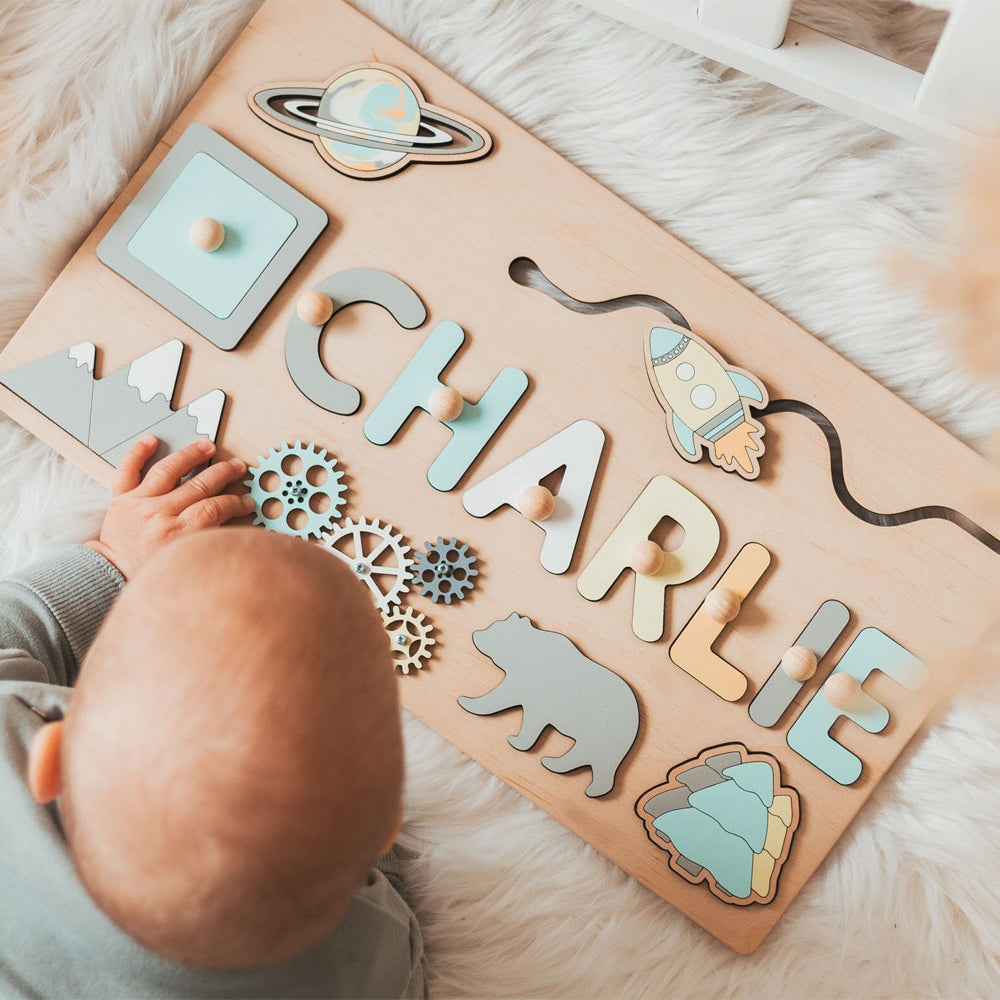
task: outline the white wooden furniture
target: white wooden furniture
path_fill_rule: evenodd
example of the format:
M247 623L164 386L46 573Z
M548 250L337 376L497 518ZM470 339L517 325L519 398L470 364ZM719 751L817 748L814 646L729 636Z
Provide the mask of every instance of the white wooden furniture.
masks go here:
M583 0L586 6L760 78L905 137L924 141L942 139L972 144L1000 133L1000 58L996 57L1000 36L1000 4L995 0L956 0L927 71L923 74L789 20L790 0Z

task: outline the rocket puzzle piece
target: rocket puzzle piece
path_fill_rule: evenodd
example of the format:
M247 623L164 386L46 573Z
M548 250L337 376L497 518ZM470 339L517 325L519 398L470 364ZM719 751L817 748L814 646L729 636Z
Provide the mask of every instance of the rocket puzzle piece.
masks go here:
M96 349L94 343L84 342L0 374L0 382L114 467L133 444L146 433L155 435L161 444L149 464L201 437L215 442L226 398L225 392L216 388L178 410L170 409L184 350L183 342L175 339L167 342L98 380L94 376Z
M658 401L668 415L667 427L671 442L684 460L697 463L706 451L712 463L728 472L735 472L747 480L758 478L760 457L764 452L764 427L750 415L750 407L761 408L767 404L768 396L763 384L749 372L729 366L719 353L688 330L663 326L651 329L646 342L648 375Z

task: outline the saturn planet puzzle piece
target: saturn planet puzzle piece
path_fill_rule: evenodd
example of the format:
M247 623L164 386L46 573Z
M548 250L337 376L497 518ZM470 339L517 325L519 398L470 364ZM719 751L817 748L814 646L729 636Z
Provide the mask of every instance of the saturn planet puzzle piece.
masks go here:
M277 85L254 91L249 98L250 108L265 122L295 137L312 140L323 159L340 173L366 180L382 178L402 170L413 161L445 163L473 160L486 156L493 146L489 133L471 121L427 103L417 83L396 67L366 62L340 71L320 88L306 84Z

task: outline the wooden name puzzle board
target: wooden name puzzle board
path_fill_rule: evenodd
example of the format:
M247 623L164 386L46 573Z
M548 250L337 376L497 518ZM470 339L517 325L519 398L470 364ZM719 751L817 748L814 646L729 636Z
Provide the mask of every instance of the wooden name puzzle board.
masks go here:
M758 947L935 705L987 624L1000 561L999 523L974 524L964 512L967 484L995 480L995 472L975 454L347 5L267 2L31 314L0 359L0 401L6 411L104 484L127 444L148 431L173 448L202 435L250 462L257 523L309 537L349 562L384 610L405 706L736 951Z

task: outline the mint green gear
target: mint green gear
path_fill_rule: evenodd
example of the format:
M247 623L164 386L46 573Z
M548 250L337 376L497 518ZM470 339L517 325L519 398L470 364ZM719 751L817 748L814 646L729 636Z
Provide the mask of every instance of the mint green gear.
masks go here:
M254 524L261 524L272 531L306 539L319 537L323 531L332 527L339 518L345 503L346 486L342 483L343 475L336 458L315 444L304 445L298 441L293 445L283 445L278 448L272 447L267 456L258 458L257 464L249 469L249 478L244 482L255 504ZM325 496L330 502L323 511L314 510L313 500ZM269 473L277 476L277 486L269 490L262 485ZM281 508L272 513L265 512L264 507L270 501L276 501ZM320 469L324 475L315 474L312 478L319 481L315 486L310 480L310 473ZM289 459L298 459L298 463L291 462L296 471L286 471Z

